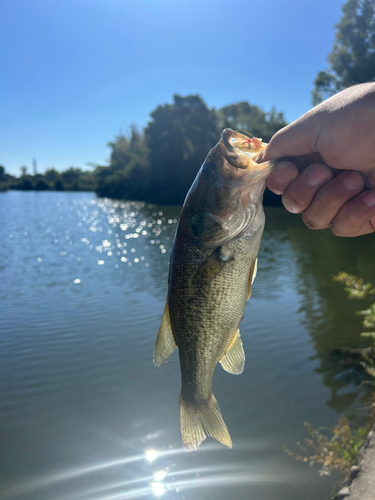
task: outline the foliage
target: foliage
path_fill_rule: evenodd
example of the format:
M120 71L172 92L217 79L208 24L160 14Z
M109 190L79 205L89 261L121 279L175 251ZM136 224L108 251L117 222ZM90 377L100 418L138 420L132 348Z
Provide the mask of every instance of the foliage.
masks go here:
M148 197L149 201L165 204L181 204L209 150L214 146L218 139L218 131L215 111L209 109L201 98L197 95L183 97L175 94L173 104L158 106L151 114L152 119L145 130L145 134L150 153L151 182Z
M372 284L364 282L362 279L344 272L341 272L332 279L345 285L344 290L348 292L348 297L358 299L366 299L375 294L375 288L372 288ZM367 309L359 311L356 314L364 316L363 326L366 328L375 328L375 302ZM374 338L374 346L375 344L375 331L371 332L362 332L362 337L370 337Z
M375 76L375 0L347 0L342 9L342 16L340 21L336 26L336 34L334 43L328 58L329 70L319 72L314 82L314 89L312 93L312 101L314 105L337 92L352 85L373 80Z
M0 165L0 191L6 191L10 186L14 179L14 177L6 173L5 168L3 165Z
M348 292L348 297L358 299L369 299L371 295L375 295L375 288L372 288L372 284L364 282L363 279L358 278L345 272L341 272L332 279L346 285L344 290ZM370 305L368 309L362 310L357 312L357 315L364 316L363 325L366 328L374 329L374 331L368 331L360 333L362 337L368 337L374 339L374 347L375 345L375 302ZM362 356L363 361L360 362L360 364L367 374L375 380L375 363L373 358L370 358L365 352ZM366 385L371 385L375 387L375 381L365 381ZM372 396L375 402L375 392Z
M273 108L270 113L265 113L259 108L246 102L231 105L217 110L208 108L200 96L196 95L182 96L174 95L172 104L161 105L151 112L151 120L143 132L139 132L133 127L129 137L121 135L108 145L112 148L109 167L98 170L98 184L97 193L102 196L117 198L139 200L164 204L181 204L209 150L217 143L223 128L246 129L253 134L267 140L280 128L286 125L283 115Z
M335 470L345 475L356 461L359 450L364 442L368 431L367 427L361 427L356 431L352 430L347 419L341 415L335 428L331 439L325 434L313 428L311 424L305 423L309 438L305 438L305 444L298 443L300 454L288 450L284 450L298 461L308 462L310 466L316 463L322 464L320 475L329 474ZM349 299L368 299L375 294L375 290L372 285L357 277L344 272L341 272L332 279L344 285ZM369 350L363 349L361 353L361 360L360 364L369 376L375 379L375 366L374 359L368 355ZM357 313L365 317L363 324L366 328L375 328L375 301L369 308ZM375 392L371 392L370 397L370 419L375 421ZM375 332L363 332L362 336L375 338ZM375 381L367 380L361 383L375 387Z
M98 185L96 189L98 195L114 198L140 200L144 199L149 181L149 151L145 141L144 134L137 131L135 127L132 127L131 134L129 138L122 135L116 137L114 142L108 143L112 150L111 154L109 167L99 167L97 171Z
M19 178L10 175L5 173L5 167L3 173L0 177L0 191L9 189L20 190L35 190L39 191L52 190L75 190L94 191L97 186L97 172L83 171L79 168L71 167L65 171L59 172L52 168L47 169L44 174L38 173L34 175L27 174L27 167L21 167L21 174ZM0 168L0 175L2 171Z
M365 427L360 427L357 431L353 431L350 427L348 421L345 417L341 416L335 428L333 429L331 438L314 428L307 422L304 425L310 438L305 438L305 444L297 443L300 450L299 454L286 449L286 453L299 461L307 462L310 466L316 463L323 465L319 472L322 475L328 475L336 470L344 475L356 461L359 449L364 442L368 432Z
M333 277L333 280L345 285L344 289L348 294L349 298L353 298L360 299L365 298L369 295L375 294L375 287L373 290L371 287L371 283L365 283L362 278L358 278L345 272L340 272L339 274Z
M262 138L264 142L268 142L275 133L281 128L287 125L282 112L277 112L274 106L268 114L259 108L246 102L242 102L229 105L222 108L217 111L218 125L220 130L228 127L237 130L243 130L251 132L255 137Z
M273 108L267 113L256 106L245 102L229 105L217 110L208 107L199 95L190 95L186 96L174 95L172 103L161 105L151 112L151 119L146 128L140 132L134 125L128 136L121 134L107 145L112 149L108 167L98 166L92 171L84 171L74 166L60 173L53 168L48 168L44 174L29 175L26 166L20 167L21 173L19 178L12 177L5 183L1 182L5 171L0 170L0 189L39 190L91 190L102 196L113 198L139 200L163 204L182 204L185 197L198 171L209 151L218 141L223 128L244 129L267 142L276 131L286 125L283 114ZM265 195L265 202L271 204L280 203L280 199L268 191Z

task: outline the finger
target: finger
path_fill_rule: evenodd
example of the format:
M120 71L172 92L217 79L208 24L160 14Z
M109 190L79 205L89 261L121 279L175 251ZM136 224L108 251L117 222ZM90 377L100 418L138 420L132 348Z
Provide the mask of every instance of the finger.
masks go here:
M285 190L292 181L298 176L299 172L297 167L291 162L287 161L283 161L278 164L275 169L272 173L268 178L266 182L268 188L276 194L282 195Z
M374 232L375 230L375 190L365 191L349 201L341 208L336 216L332 221L331 225L332 231L335 235L345 237L353 237Z
M311 165L300 173L296 179L289 185L283 195L282 200L284 205L287 210L293 213L300 213L307 209L320 187L331 179L333 174L330 168L322 164L317 163Z
M314 163L325 163L322 157L319 153L312 153L304 155L293 158L293 162L297 167L299 171L301 171L310 165Z
M317 152L316 144L322 124L322 120L321 115L308 112L300 118L278 131L271 139L267 147L259 156L257 160L259 162L290 156L299 156Z
M311 229L324 229L330 227L331 222L344 204L349 200L361 192L364 186L364 179L360 173L353 171L339 174L321 187L316 194L311 203L303 213L302 218L306 225Z

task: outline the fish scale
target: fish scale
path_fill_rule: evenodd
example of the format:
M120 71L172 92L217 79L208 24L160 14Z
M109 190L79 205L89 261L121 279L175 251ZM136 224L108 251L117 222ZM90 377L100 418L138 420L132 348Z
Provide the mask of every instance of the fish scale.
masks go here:
M245 359L239 329L256 271L256 263L265 221L262 200L266 178L274 167L269 162L256 164L256 156L267 146L258 139L252 139L226 128L218 144L210 151L197 176L185 200L175 237L170 263L167 301L154 352L154 365L160 367L178 346L181 372L180 414L182 441L186 450L196 450L207 436L211 436L227 446L232 447L231 438L212 391L212 381L215 368L219 362L226 371L239 375L243 370Z

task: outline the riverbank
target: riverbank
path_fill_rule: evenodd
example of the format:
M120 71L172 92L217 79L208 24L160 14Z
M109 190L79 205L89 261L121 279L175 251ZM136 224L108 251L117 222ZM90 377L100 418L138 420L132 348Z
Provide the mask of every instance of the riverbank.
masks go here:
M375 425L370 432L363 447L359 455L358 466L352 468L352 473L350 478L348 484L344 486L336 496L334 500L375 500Z

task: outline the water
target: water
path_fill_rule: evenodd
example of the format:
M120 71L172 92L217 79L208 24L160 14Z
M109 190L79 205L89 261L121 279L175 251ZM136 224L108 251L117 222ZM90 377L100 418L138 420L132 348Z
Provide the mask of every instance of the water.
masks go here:
M335 478L319 478L316 468L295 461L284 453L283 446L296 450L296 442L304 439L303 421L309 421L315 426L334 426L341 412L357 423L364 417L359 401L364 389L359 387L361 375L343 367L331 354L336 347L368 345L368 340L360 339L361 320L354 312L362 307L361 301L348 301L342 287L331 279L341 269L375 281L375 236L339 240L328 232L307 231L300 220L281 209L268 210L257 276L241 328L247 360L244 373L237 378L217 368L214 378L214 392L234 441L232 451L208 438L197 452L187 453L181 449L178 402L180 379L178 362L166 364L156 371L152 364L152 352L165 301L169 253L179 213L178 208L97 199L92 193L0 192L0 499L65 500L150 499L160 496L167 499L320 500L328 497Z

